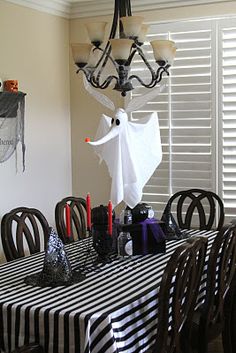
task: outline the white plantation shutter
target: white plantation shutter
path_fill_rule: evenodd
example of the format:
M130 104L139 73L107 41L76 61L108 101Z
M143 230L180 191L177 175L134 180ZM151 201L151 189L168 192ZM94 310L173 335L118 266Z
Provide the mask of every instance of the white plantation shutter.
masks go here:
M222 171L220 181L221 191L223 196L227 221L229 221L233 218L236 218L236 19L229 21L221 21L219 28L219 36L220 42L219 49L219 74L221 78L220 82L219 111L220 122L219 129L221 139L220 152L221 159L219 164Z
M156 39L161 34L161 38L168 38L175 41L178 49L170 77L167 81L168 85L164 92L157 96L153 102L149 102L141 111L133 113L133 117L145 115L149 111L158 111L163 151L163 161L144 189L143 201L151 204L157 213L156 215L160 216L167 201L172 194L180 190L196 187L207 189L212 189L212 170L214 163L214 157L212 153L212 114L211 109L212 93L211 84L212 56L211 52L212 46L212 34L211 23L206 21L203 25L197 22L169 25L162 26L152 25L148 40ZM164 32L167 27L169 31Z
M188 21L176 23L160 24L151 24L148 39L170 39L175 41L177 48L176 58L170 74L170 78L166 79L167 88L152 101L147 103L142 109L132 114L133 119L144 116L153 111L158 112L163 152L163 160L145 187L142 200L153 206L157 217L160 217L167 201L171 195L180 190L192 188L200 188L214 191L222 198L225 204L227 213L231 219L236 216L236 85L236 25L233 29L217 31L223 23L222 20L203 20L199 21ZM145 67L137 56L133 72L141 73L143 77L147 77ZM225 48L222 52L222 63L223 79L221 84L220 75L220 56L218 52L221 31L224 38L222 44ZM144 48L149 58L153 60L151 46L147 43ZM142 95L146 90L139 85L132 96ZM222 85L222 104L223 110L220 106L220 91ZM220 126L221 121L225 124L222 130ZM228 46L232 46L229 54ZM229 57L225 58L226 52Z

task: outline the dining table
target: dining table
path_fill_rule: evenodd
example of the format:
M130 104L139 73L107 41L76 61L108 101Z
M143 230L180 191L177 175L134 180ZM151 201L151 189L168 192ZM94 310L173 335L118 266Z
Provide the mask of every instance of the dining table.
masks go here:
M28 285L24 282L26 276L40 272L43 266L45 253L41 252L0 265L0 346L3 352L11 352L16 347L32 342L39 342L46 353L140 353L145 352L152 347L155 342L155 338L158 316L158 293L164 270L169 259L177 247L187 241L188 237L203 236L208 236L208 253L217 234L214 230L208 231L190 230L185 232L186 238L179 240L167 240L165 253L131 256L123 259L114 254L106 263L96 262L97 254L93 248L92 239L88 238L65 245L65 249L73 269L80 271L85 275L85 280L69 286L47 287L36 287ZM204 294L204 285L203 280L199 295L200 301Z

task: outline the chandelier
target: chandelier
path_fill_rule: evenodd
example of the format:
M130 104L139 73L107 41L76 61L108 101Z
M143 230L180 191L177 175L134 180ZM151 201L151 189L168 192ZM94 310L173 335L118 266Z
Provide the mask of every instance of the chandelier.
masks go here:
M150 42L153 51L154 59L152 63L148 62L142 49L142 45L144 44L148 30L148 26L144 24L142 16L132 16L130 0L115 0L114 13L109 39L105 46L103 44L107 22L94 22L85 24L91 43L81 43L71 44L72 52L75 63L78 68L77 73L81 71L83 72L87 80L94 88L105 89L109 86L113 86L113 89L120 92L122 96L126 96L126 93L134 88L132 83L135 79L143 86L147 88L153 88L161 81L164 73L169 75L168 70L173 62L176 50L175 43L169 40L154 40ZM147 81L141 77L131 73L131 65L135 54L139 56L145 65L149 73ZM111 65L113 66L112 73L104 77L104 73L109 70Z

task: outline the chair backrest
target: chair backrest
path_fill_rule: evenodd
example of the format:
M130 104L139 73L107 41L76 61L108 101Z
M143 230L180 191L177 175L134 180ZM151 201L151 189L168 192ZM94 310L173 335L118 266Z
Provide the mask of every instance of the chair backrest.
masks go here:
M1 233L3 248L7 262L15 259L20 258L25 256L28 248L29 253L32 254L40 251L45 249L47 242L49 234L49 226L47 221L43 214L39 210L32 208L23 207L19 207L12 210L8 213L3 216L1 224Z
M156 345L154 346L153 353L165 353L180 352L180 340L183 327L187 319L190 320L193 314L197 295L204 265L207 246L207 237L196 237L177 248L169 260L163 274L158 299L158 320L156 340Z
M170 198L163 213L167 212L169 209L173 214L174 205L175 203L175 209L177 221L180 228L186 229L190 229L193 225L194 217L198 220L197 228L201 230L211 230L215 226L217 230L221 229L224 223L224 206L222 201L218 195L211 191L204 190L200 189L191 189L177 192ZM217 206L218 208L218 213L219 217L217 222Z
M205 300L203 304L203 311L202 320L204 320L204 324L208 326L223 322L224 318L224 302L227 294L236 275L236 225L231 225L229 226L223 227L216 237L212 245L209 257L208 264L206 287L206 293ZM235 301L235 298L231 299Z
M67 243L78 239L82 239L86 237L86 201L84 198L76 197L67 197L62 199L61 201L57 203L55 210L55 218L58 235L62 239L63 243ZM66 204L70 206L71 222L71 238L68 238L67 233L66 227L66 223L65 210Z

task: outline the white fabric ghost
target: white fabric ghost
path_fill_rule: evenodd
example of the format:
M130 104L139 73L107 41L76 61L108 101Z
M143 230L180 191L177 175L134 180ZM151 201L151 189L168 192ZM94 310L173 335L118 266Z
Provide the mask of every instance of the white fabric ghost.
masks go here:
M141 119L137 122L132 122L128 120L127 113L122 109L118 109L115 114L115 119L111 125L111 118L104 115L101 119L96 136L97 141L88 143L94 146L95 152L99 155L100 159L105 161L112 179L111 192L111 200L114 207L123 200L129 207L133 208L141 201L143 188L153 173L160 163L162 158L162 151L157 113L152 113L148 117Z
M139 108L159 93L162 87L151 91L144 96L133 99L128 105L125 110L121 108L116 110L114 120L103 114L95 137L96 141L87 143L92 145L95 151L100 158L100 163L103 159L107 165L112 181L110 198L114 207L123 201L131 208L134 208L142 199L143 188L154 172L162 160L162 151L158 118L156 112L151 113L146 117L133 122L128 120L127 112L135 110ZM88 92L94 96L98 101L111 110L115 110L115 106L110 99L94 89L84 80L84 85Z

